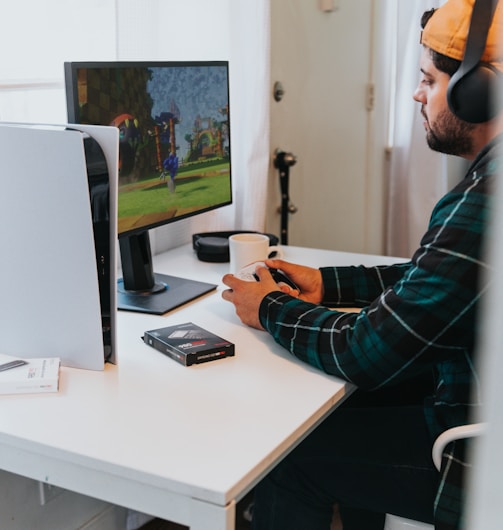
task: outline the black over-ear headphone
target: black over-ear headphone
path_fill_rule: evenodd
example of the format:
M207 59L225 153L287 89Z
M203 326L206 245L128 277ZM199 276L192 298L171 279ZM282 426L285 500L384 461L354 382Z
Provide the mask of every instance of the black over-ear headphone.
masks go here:
M243 233L258 233L254 231L242 230L238 231L209 232L193 234L192 237L193 248L196 252L198 257L201 261L212 262L227 262L230 260L229 249L229 243L228 239L231 235ZM279 244L279 240L277 236L273 234L265 233L269 238L271 247Z
M495 93L496 87L501 80L501 73L490 64L481 62L481 58L485 49L488 33L497 4L497 0L475 0L472 12L464 57L460 66L450 79L447 92L447 99L450 110L461 120L471 123L480 123L488 121L497 114L496 102L491 100L491 94Z

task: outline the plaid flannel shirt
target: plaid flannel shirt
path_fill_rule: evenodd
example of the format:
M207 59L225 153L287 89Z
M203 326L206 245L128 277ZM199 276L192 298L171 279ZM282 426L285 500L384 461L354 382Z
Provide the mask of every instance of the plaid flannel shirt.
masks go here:
M432 440L446 429L467 423L475 408L480 405L479 378L475 361L477 334L477 316L481 299L489 287L488 265L485 260L484 236L490 215L492 189L500 164L498 157L499 138L484 148L474 161L464 179L440 200L433 211L428 229L410 262L388 266L365 267L361 266L321 268L326 298L321 305L310 304L279 292L272 293L265 297L260 306L260 321L278 342L298 358L322 370L351 382L363 389L373 390L406 380L426 371L435 371L436 392L425 401L425 413ZM458 528L461 509L463 457L461 453L464 443L452 444L444 457L435 512L437 530ZM362 306L361 313L346 313L331 309L338 306Z

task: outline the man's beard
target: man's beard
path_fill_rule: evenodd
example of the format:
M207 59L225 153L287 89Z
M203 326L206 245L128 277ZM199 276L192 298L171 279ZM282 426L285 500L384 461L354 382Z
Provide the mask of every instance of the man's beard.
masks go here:
M453 114L446 110L440 113L434 123L430 123L423 111L421 111L428 123L426 134L427 145L433 150L446 154L460 156L471 154L473 150L473 145L471 133L473 131L474 125L459 119Z

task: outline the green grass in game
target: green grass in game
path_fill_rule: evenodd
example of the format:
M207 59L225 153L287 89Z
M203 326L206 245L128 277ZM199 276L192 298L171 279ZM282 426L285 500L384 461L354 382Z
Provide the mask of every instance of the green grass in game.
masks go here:
M215 205L230 202L230 163L226 161L218 165L189 167L185 170L182 166L175 178L175 189L171 191L169 184L170 178L169 173L161 178L159 173L153 174L151 178L128 184L119 185L118 217L119 233L131 230L138 226L159 223L167 219L187 215L193 211L209 208Z

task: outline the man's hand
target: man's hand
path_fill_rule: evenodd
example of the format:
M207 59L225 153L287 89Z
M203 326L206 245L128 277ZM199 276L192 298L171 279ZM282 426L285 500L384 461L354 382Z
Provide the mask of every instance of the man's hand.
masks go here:
M281 260L269 259L265 262L268 267L279 269L291 279L299 289L299 291L286 288L280 289L284 292L307 302L318 304L323 300L324 292L321 273L319 269L294 264Z
M237 278L231 274L226 274L221 281L230 288L222 292L222 298L234 304L238 317L246 324L252 327L263 330L264 329L260 323L259 316L259 306L265 296L271 292L276 291L290 291L290 287L279 286L273 279L269 271L266 268L258 266L256 271L260 281L244 281Z

